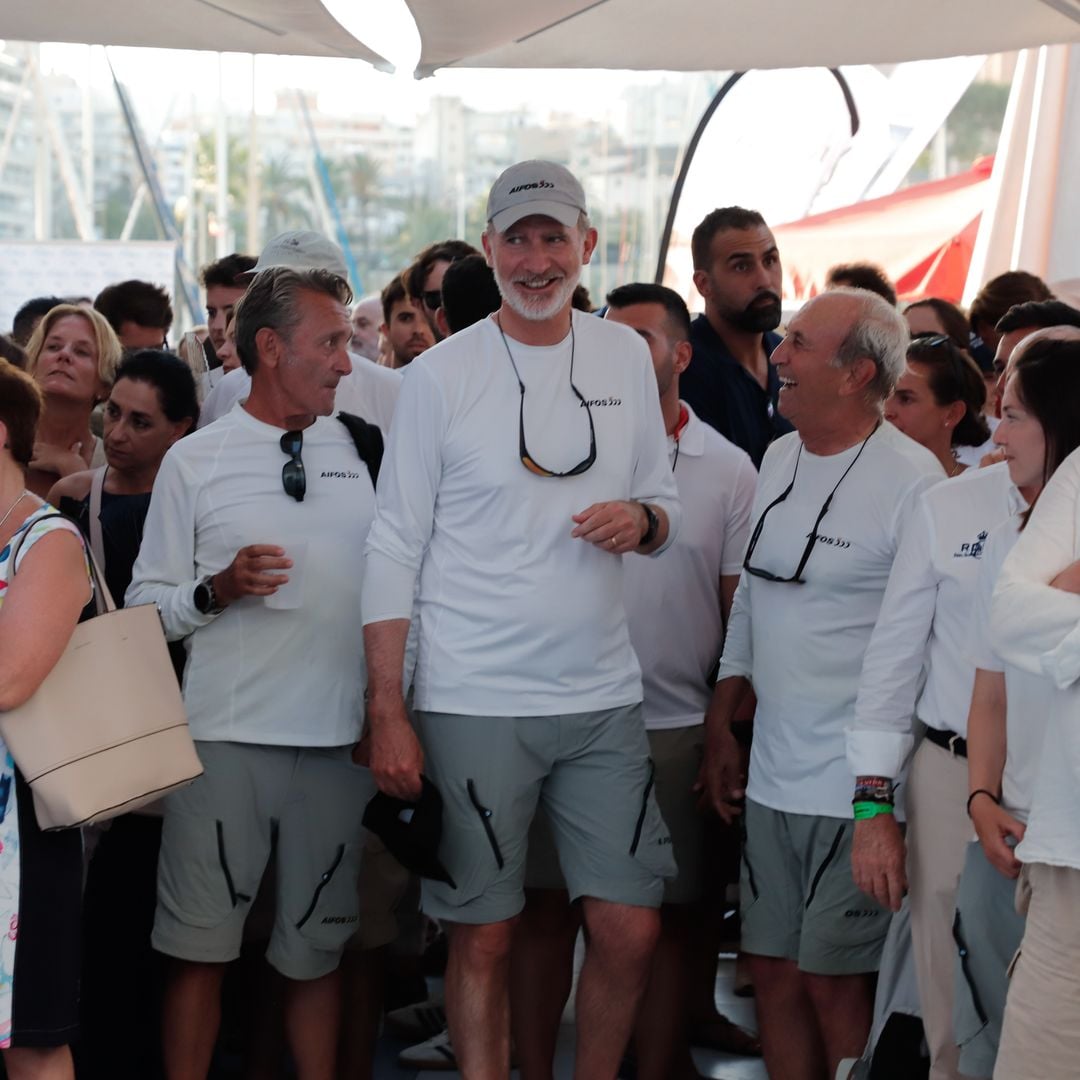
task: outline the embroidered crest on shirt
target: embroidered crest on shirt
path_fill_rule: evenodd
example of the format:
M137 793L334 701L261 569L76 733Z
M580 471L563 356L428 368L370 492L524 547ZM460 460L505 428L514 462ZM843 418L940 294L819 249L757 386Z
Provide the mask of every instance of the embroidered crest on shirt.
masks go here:
M961 544L959 549L954 554L953 558L973 558L980 559L988 536L988 531L984 530L978 533L975 541Z

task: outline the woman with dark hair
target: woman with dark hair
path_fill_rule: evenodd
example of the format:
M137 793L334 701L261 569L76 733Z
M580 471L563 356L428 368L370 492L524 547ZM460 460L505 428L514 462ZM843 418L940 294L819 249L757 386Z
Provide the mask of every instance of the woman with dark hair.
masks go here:
M946 335L959 349L968 350L970 341L970 330L967 318L959 307L943 299L930 297L913 302L905 308L904 314L909 326L912 337L940 335Z
M43 497L60 478L105 464L102 443L90 430L90 418L95 406L107 397L121 354L120 344L106 320L95 310L61 303L50 310L36 327L26 347L28 370L43 391L45 404L39 423L33 456L28 473L27 488Z
M150 941L156 891L156 867L162 820L152 809L118 817L101 836L89 863L86 879L82 1011L83 1036L76 1052L80 1077L89 1080L156 1076L160 1070L158 972ZM182 359L164 351L148 349L134 353L118 368L104 412L104 448L108 466L67 476L55 485L49 498L78 522L102 565L107 584L118 606L122 606L140 546L154 482L165 452L195 426L198 414L194 376ZM125 1038L117 1039L112 1020L122 1014L130 1021ZM183 662L183 643L169 645L178 674Z
M1018 346L1004 393L1002 419L994 438L1003 451L1016 493L1017 512L990 534L982 554L971 629L972 655L977 667L968 721L969 780L968 812L979 838L969 844L957 896L954 935L962 952L956 960L955 1032L960 1048L960 1071L967 1077L989 1077L993 1074L1008 987L1008 967L1020 944L1025 920L1015 911L1015 881L1022 867L1014 847L1025 835L1053 690L1050 681L1003 660L989 639L992 596L1001 566L1017 541L1047 480L1080 442L1080 340L1070 342L1036 334Z
M884 417L900 430L935 454L950 478L967 468L957 458L955 448L981 446L991 435L982 411L986 398L985 385L978 369L969 356L944 335L914 338L908 349L907 366L885 406Z
M78 1035L82 848L78 829L44 833L38 827L29 787L0 740L0 977L0 1040L7 1076L14 1080L74 1080L73 1063L68 1044ZM11 710L33 697L65 650L91 592L83 547L76 527L27 490L26 475L34 450L34 435L43 405L42 391L30 376L0 359L0 711Z
M171 353L149 349L136 352L119 366L104 412L104 451L107 464L97 469L77 472L57 482L49 493L49 500L76 519L93 546L96 530L91 521L91 505L95 484L99 484L97 516L103 550L94 550L102 564L110 591L121 607L141 540L154 480L167 449L196 426L199 411L194 380L188 366Z

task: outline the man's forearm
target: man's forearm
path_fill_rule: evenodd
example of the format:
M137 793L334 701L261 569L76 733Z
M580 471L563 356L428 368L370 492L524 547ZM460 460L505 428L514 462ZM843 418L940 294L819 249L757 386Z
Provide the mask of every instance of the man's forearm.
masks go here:
M390 619L366 624L363 629L367 674L368 697L370 701L402 698L404 693L403 682L403 670L406 646L410 625L409 619Z
M707 733L729 729L740 704L751 687L748 679L742 676L731 676L721 680L715 685L710 703L706 713L705 720Z

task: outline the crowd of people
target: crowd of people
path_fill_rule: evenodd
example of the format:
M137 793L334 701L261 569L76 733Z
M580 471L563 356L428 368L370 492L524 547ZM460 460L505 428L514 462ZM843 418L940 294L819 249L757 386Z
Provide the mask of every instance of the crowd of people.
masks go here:
M713 210L693 231L692 254L701 315L661 284L623 283L596 309L579 279L598 241L579 179L554 162L521 161L492 184L479 251L460 238L429 246L378 295L353 301L342 251L318 232L282 233L256 257L234 253L203 269L207 322L169 349L172 308L159 285L128 280L90 297L37 297L23 304L0 350L0 712L35 694L94 605L85 552L93 550L116 602L158 606L204 775L158 804L87 832L39 830L26 780L5 749L0 781L0 1047L11 1080L204 1080L235 1050L248 1077L279 1076L287 1057L300 1080L365 1080L381 1025L423 1041L401 1060L478 1079L550 1080L579 937L586 943L576 988L575 1076L591 1079L693 1080L695 1045L762 1057L773 1080L868 1076L1066 1080L1080 1062L1080 842L1075 723L1080 659L1080 314L1031 274L1014 270L987 283L967 313L936 297L906 305L877 266L846 263L781 329L782 253L761 214L738 206ZM756 1003L756 1034L716 1012L714 989L720 948L739 949L738 979ZM875 1053L909 962L921 1021L909 1047L889 1046L890 1074ZM430 1000L422 973L445 942L444 1001Z

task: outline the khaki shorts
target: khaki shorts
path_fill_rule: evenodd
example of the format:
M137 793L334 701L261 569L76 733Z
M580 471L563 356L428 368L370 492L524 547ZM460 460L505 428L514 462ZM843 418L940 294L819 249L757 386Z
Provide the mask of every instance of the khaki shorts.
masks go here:
M959 1068L965 1076L988 1077L992 1075L999 1045L1008 984L1008 968L1020 944L1024 929L1024 919L1015 909L1016 883L998 872L987 859L980 843L973 840L968 847L957 894L953 930L957 950L953 1012L953 1030L960 1049Z
M1080 921L1080 869L1033 863L1023 867L1016 889L1016 906L1021 915L1026 914L1026 926L1019 953L1013 963L1000 1047L994 1074L995 1080L1076 1080L1080 1058Z
M768 808L747 799L745 813L746 834L740 883L743 952L796 961L800 970L813 974L842 975L877 971L889 923L890 913L855 886L851 871L851 844L854 820L789 813Z
M658 907L663 899L663 879L676 874L670 838L656 802L649 751L639 704L605 711L545 717L477 717L417 712L417 721L428 773L444 799L443 834L439 855L457 886L424 880L422 905L429 916L470 924L484 924L510 919L523 908L526 853L529 829L538 805L545 808L572 900L585 896L622 904Z
M298 980L318 978L335 970L347 940L357 929L360 920L358 878L363 841L362 812L375 787L367 770L351 763L351 747L299 748L201 741L196 746L206 772L190 786L166 797L152 945L161 953L196 962L227 962L239 956L243 928L272 849L276 845L276 904L266 959L284 976Z
M663 904L692 904L702 898L705 837L704 821L697 807L697 796L692 789L697 778L703 757L704 724L687 727L647 731L651 759L654 766L655 795L662 817L670 832L672 849L677 866L677 876L664 882ZM566 889L550 825L541 809L537 814L530 831L525 883L527 888Z

